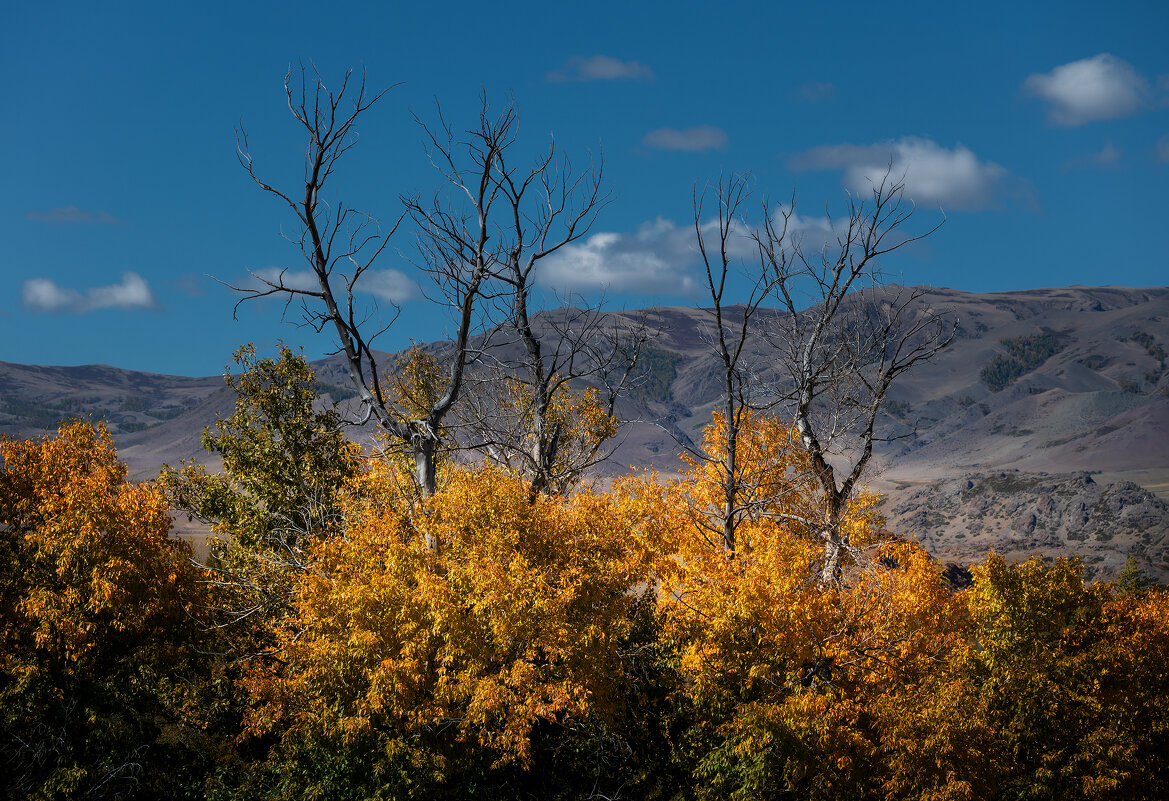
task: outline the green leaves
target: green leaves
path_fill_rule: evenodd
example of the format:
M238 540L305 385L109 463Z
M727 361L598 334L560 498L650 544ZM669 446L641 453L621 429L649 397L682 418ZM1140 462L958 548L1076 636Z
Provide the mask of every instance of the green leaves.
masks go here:
M218 532L244 548L298 548L306 538L320 538L336 531L338 523L338 491L358 470L359 450L342 435L340 416L333 407L318 410L315 375L302 356L281 344L279 359L258 359L251 345L240 348L234 359L243 372L224 375L227 386L238 394L235 411L203 433L203 446L223 459L224 474L213 474L192 463L177 470L167 467L160 478L178 509L213 524Z
M211 525L219 540L213 543L204 578L210 590L209 612L238 659L271 654L276 647L273 629L285 624L291 612L296 574L310 567L312 545L341 532L344 489L360 470L360 450L342 434L340 418L334 407L318 408L315 375L301 354L281 345L279 359L259 359L252 346L242 347L234 357L242 372L224 376L228 387L238 393L234 412L203 433L203 446L222 459L224 472L215 474L192 462L177 470L167 465L158 480L176 509Z

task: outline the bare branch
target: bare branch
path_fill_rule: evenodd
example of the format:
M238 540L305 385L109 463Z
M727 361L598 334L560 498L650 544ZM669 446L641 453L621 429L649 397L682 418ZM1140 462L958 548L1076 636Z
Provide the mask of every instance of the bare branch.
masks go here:
M314 64L289 70L284 80L288 109L307 135L302 193L281 191L258 176L243 128L237 133L237 156L253 181L263 190L283 200L296 215L300 231L295 239L316 283L312 288L289 282L287 269L274 278L253 274L254 286L233 287L243 294L240 302L274 296L301 302L305 323L320 331L331 327L363 406L362 420L374 420L390 437L408 446L414 455L418 488L427 495L436 488L435 461L443 419L459 397L464 371L472 353L469 342L475 307L489 272L486 231L476 240L462 239L458 216L438 206L428 213L414 200L407 200L404 211L386 230L371 216L327 199L328 184L343 157L357 144L357 120L385 95L387 89L372 95L367 89L364 71L358 80L352 70L346 72L336 92L328 88ZM446 389L420 417L408 415L385 385L373 342L396 321L400 310L395 306L387 322L377 318L359 297L365 280L407 214L423 227L422 259L457 318L458 331ZM454 141L445 125L446 139L431 138L449 169L442 174L456 182L460 179L453 160ZM483 209L491 200L482 192L469 196Z
M621 334L605 329L604 318L593 308L563 311L563 316L545 318L551 330L539 332L532 319L533 295L540 262L561 248L585 236L610 198L604 190L601 162L590 162L590 170L575 175L570 160L557 157L554 141L527 169L513 165L517 120L514 101L495 114L483 96L477 127L458 140L439 110L439 124L425 129L432 163L446 179L450 193L462 203L435 198L424 205L418 197L406 199L407 207L424 235L420 268L430 273L441 292L466 291L476 276L488 275L501 289L489 295L499 319L480 347L480 357L489 350L486 340L493 341L492 356L479 365L475 390L459 425L472 432L468 443L489 458L530 478L532 495L562 490L599 458L605 425L593 430L592 445L583 447L569 402L570 386L594 378L605 387L599 401L610 418L618 395L625 390L627 376L610 381L617 352L639 352L641 347L620 351Z
M876 421L892 381L948 346L956 331L957 321L920 303L922 291L885 286L880 269L880 258L934 233L945 219L921 233L907 234L901 231L915 210L904 198L904 183L887 173L872 186L867 202L849 195L847 219L831 223L836 243L810 256L787 226L773 225L776 216L787 222L794 213L794 204L774 210L764 206L764 222L752 235L759 247L762 269L772 277L769 291L787 313L774 318L765 336L778 358L783 379L764 406L791 416L812 466L824 508L819 528L827 546L823 580L835 581L848 543L839 526L872 456ZM840 458L848 462L840 473Z

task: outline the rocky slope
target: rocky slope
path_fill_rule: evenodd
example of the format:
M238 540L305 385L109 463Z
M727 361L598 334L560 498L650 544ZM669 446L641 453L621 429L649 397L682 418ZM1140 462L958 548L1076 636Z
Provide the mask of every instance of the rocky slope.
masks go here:
M889 496L882 508L891 531L910 532L942 561L964 563L976 561L992 549L1011 558L1080 556L1090 576L1110 576L1121 570L1128 555L1136 557L1146 573L1164 583L1169 576L1169 504L1132 481L1100 483L1090 473L1038 474L1010 470L903 485Z

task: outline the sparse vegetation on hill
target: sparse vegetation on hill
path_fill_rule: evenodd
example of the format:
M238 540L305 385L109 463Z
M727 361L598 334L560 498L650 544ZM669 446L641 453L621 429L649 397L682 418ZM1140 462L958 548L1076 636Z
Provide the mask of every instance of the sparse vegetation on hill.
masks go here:
M631 385L631 395L643 403L655 402L666 403L673 399L672 386L677 373L677 367L683 360L682 355L650 345L643 347L638 365L639 377Z
M1166 352L1163 346L1157 343L1153 335L1145 331L1138 331L1126 337L1117 337L1120 342L1132 342L1141 345L1145 350L1148 355L1158 361L1163 370L1165 366L1166 356Z
M981 371L981 379L993 393L1002 391L1022 376L1038 367L1061 350L1065 337L1059 333L1049 331L1032 335L1000 339L999 343L1006 348L1008 354L995 356Z

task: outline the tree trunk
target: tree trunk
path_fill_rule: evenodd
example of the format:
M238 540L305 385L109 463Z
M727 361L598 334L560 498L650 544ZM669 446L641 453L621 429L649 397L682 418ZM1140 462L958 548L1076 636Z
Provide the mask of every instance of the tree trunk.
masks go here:
M433 436L427 436L427 432L415 432L411 439L415 462L415 480L423 497L428 498L434 495L437 487L436 478L436 463L437 439ZM436 553L438 549L437 539L431 534L423 534L424 543L429 553Z
M841 556L841 544L836 533L826 529L823 533L826 542L825 549L825 561L820 580L822 584L829 584L836 583L839 579Z
M822 584L834 584L839 582L842 568L843 551L847 545L847 539L841 536L840 530L844 507L847 500L838 496L831 500L831 507L828 512L827 525L822 529L821 534L825 541L825 561L820 580Z

